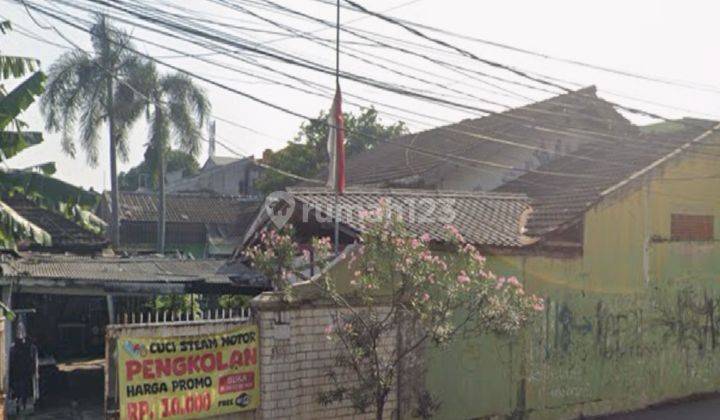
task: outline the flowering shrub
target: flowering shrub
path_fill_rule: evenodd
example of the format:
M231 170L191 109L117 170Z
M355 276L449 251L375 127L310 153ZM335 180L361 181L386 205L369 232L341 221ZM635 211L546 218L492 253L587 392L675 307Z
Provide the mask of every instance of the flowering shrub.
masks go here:
M336 342L339 350L336 355L335 366L328 374L335 387L320 394L319 401L324 404L348 399L357 411L364 412L372 408L377 418L383 418L385 404L397 377L399 364L412 356L426 343L446 344L460 333L491 333L505 335L514 333L526 324L534 312L543 310L543 299L526 292L517 277L498 276L486 268L485 259L474 245L467 243L455 227L447 225L442 252L435 251L429 234L413 235L398 218L387 215L381 204L380 210L366 217L366 227L348 261L352 275L349 281L350 292L340 293L334 280L327 275L323 277L322 289L335 308L333 322L324 329L328 339ZM297 254L297 248L288 237L274 233L265 234L259 248L249 253L257 267L268 275L285 276L288 265L279 268ZM418 404L418 416L431 417L434 404L428 401L428 393L420 392L424 404ZM315 255L330 255L330 242L328 238L312 241ZM383 340L395 337L400 331L404 336L403 343L383 349ZM349 381L342 374L353 374L353 380Z
M331 253L331 244L329 238L313 238L311 244L313 256L308 249L302 250L294 240L294 228L290 225L286 225L280 232L273 229L265 229L260 232L258 244L244 251L244 256L250 261L252 266L271 280L275 289L285 292L286 298L292 300L291 278L301 278L301 272L311 264L321 268L325 266Z

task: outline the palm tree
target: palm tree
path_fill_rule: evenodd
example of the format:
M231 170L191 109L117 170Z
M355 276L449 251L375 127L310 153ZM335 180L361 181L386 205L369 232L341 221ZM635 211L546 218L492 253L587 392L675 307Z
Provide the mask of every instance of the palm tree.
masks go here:
M119 229L117 163L117 156L126 161L128 154L127 135L130 127L141 115L143 109L139 104L133 88L137 81L131 79L138 73L138 69L145 65L144 61L130 51L130 38L126 33L111 26L103 16L99 16L91 29L92 54L79 51L66 52L50 68L46 90L41 100L41 108L48 131L62 131L62 145L65 152L74 157L76 152L74 133L75 124L79 122L79 142L91 166L97 166L98 160L99 131L103 123L107 124L109 134L112 214L110 237L115 248L119 246Z
M158 184L159 202L157 251L164 254L165 242L165 181L166 155L170 150L173 137L178 149L196 158L200 151L201 131L209 118L211 106L204 90L198 86L188 77L180 73L160 75L152 63L147 63L136 77L143 91L147 93L146 113L149 132L145 159L149 164L150 170Z

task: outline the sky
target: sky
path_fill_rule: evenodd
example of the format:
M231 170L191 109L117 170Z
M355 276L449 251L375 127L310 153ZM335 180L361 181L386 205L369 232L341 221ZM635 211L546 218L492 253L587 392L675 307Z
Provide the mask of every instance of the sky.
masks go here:
M716 50L716 17L720 11L720 3L704 1L640 0L627 1L527 0L357 0L368 9L472 37L503 43L529 50L700 87L696 89L646 81L523 54L443 34L432 34L483 57L581 86L596 85L601 96L625 105L641 107L669 118L688 116L720 119L720 59ZM215 64L184 57L160 47L147 44L146 40L186 53L203 54L208 50L173 37L166 37L129 23L115 22L134 36L138 49L175 65L310 117L330 107L334 76L298 68L246 52L237 53L245 62L219 54L205 56ZM504 109L482 102L487 100L513 107L548 97L553 93L508 86L503 90L418 58L368 45L364 41L343 33L340 41L345 51L367 59L363 61L342 55L341 69L388 83L420 89L431 94L494 110ZM259 157L264 149L278 149L295 136L303 119L276 110L204 82L197 82L207 90L215 115L245 127L217 121L217 137L239 154ZM264 50L274 49L334 68L335 51L295 36L268 34L260 30L282 31L270 23L210 0L147 0L143 2L176 11L186 7L185 13L203 19ZM0 54L38 57L45 71L70 46L49 25L83 48L92 48L87 34L33 12L34 21L23 6L15 1L0 0L0 18L12 20L16 30L0 38ZM344 110L355 111L358 105L374 105L385 122L405 121L413 132L454 121L479 116L475 111L452 109L343 79ZM103 129L98 166L89 166L82 151L74 159L61 151L59 134L45 132L45 143L25 151L6 162L7 166L20 168L47 161L57 162L57 177L71 183L100 191L110 188L107 137ZM418 38L395 26L360 13L342 10L341 22L349 27L399 39L403 46L441 60L498 76L512 77ZM321 24L280 14L259 6L262 0L233 0L246 9L298 30L332 40L335 31ZM121 172L141 162L147 138L147 126L141 121L131 131L129 161L118 163ZM279 0L282 4L323 19L334 20L335 9L316 0ZM296 91L275 82L298 85L297 81L271 73L272 69L322 85L324 93L314 86L311 93ZM37 103L21 116L36 131L44 126ZM83 19L89 16L51 1L33 0L38 4L53 7ZM435 88L396 74L406 72L437 82ZM627 117L639 124L652 122L629 113ZM28 33L60 45L52 45L27 37ZM394 72L375 65L392 61ZM233 156L231 152L218 145L218 155ZM204 143L200 163L207 157L207 147ZM92 2L77 1L100 10ZM238 26L257 30L240 30Z

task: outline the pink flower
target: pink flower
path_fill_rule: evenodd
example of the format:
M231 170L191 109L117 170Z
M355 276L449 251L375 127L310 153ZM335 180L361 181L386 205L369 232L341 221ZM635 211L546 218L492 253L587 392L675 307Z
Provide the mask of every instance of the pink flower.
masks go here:
M332 324L328 324L325 328L324 331L326 335L331 334L333 332L334 328Z
M412 239L411 244L412 248L414 249L419 247L420 245L420 241L416 239Z
M510 276L512 277L507 278L507 283L516 287L520 287L521 285L517 278L514 276Z
M465 272L466 271L461 271L457 278L458 283L461 284L466 284L470 282L470 279Z
M505 277L501 277L497 279L496 286L495 288L498 289L502 288L506 281Z
M423 293L421 298L423 302L427 302L430 298L429 294L427 293Z
M540 301L534 304L533 305L533 309L536 311L543 311L544 309L544 304L542 300L540 300Z
M428 233L424 233L420 238L421 241L424 242L429 242L431 239L430 235Z
M446 229L460 242L464 242L464 239L457 228L453 225L446 225Z

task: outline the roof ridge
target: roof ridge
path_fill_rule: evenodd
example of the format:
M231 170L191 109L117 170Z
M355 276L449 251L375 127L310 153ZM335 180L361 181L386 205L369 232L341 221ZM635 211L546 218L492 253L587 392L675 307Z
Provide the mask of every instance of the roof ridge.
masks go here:
M239 199L243 201L261 201L259 197L237 194L224 194L211 191L177 191L173 192L166 192L166 197L176 196L187 197L209 197L216 198ZM120 194L125 195L145 196L154 198L158 198L158 193L145 191L119 191Z
M412 135L420 135L420 134L442 129L464 123L474 121L478 122L483 121L491 121L488 119L495 117L502 117L515 112L530 109L550 103L559 99L569 97L574 95L592 93L595 97L594 99L609 103L597 95L597 89L595 85L590 85L573 91L563 93L544 99L490 114L475 118L468 118L455 122L443 125L405 134L387 139L386 142L390 142Z
M457 197L480 198L507 199L521 199L530 200L526 193L519 193L484 191L452 190L436 190L424 189L402 188L383 188L361 187L348 187L343 194L346 195L379 195L386 194L390 195L419 196L430 196ZM288 187L287 192L291 194L302 194L325 195L335 194L335 192L329 189L321 187Z
M653 169L661 165L674 158L684 154L685 151L698 143L708 136L720 129L720 122L713 121L713 125L691 139L680 145L668 153L662 155L648 164L620 180L609 187L603 190L600 194L601 199L626 185L631 182L631 181L644 175Z

